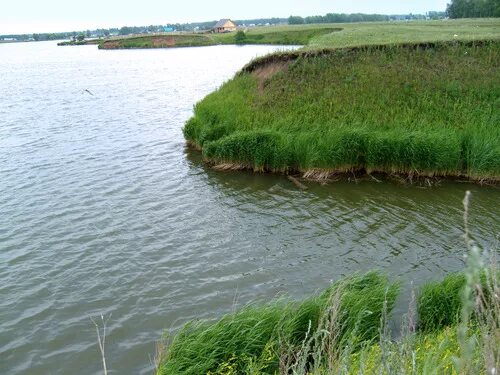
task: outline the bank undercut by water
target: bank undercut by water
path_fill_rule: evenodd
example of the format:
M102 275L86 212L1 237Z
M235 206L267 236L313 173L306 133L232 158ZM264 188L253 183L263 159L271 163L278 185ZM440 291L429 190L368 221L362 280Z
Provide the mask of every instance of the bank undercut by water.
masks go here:
M370 46L279 53L253 61L231 80L196 105L194 115L185 126L184 133L188 143L202 150L205 160L217 167L288 173L298 172L308 177L326 177L339 172L403 174L419 176L458 176L470 179L499 181L500 176L500 43L497 39L471 42L447 42Z

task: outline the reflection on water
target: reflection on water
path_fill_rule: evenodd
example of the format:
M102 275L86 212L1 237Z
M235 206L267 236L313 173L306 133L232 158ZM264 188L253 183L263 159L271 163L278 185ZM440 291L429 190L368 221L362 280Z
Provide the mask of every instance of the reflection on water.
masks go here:
M417 284L462 268L461 203L465 189L473 190L472 227L479 244L492 245L499 228L498 189L450 182L432 189L366 181L356 183L340 182L324 186L312 183L302 192L283 176L216 172L205 167L198 152L186 151L181 129L195 102L217 87L253 56L273 50L266 46L244 47L227 46L191 49L132 51L99 51L94 47L58 48L52 43L0 45L0 92L9 94L0 98L0 369L0 373L89 374L101 371L94 328L88 316L113 312L108 328L107 351L109 369L121 374L151 373L154 345L163 329L175 328L194 317L212 317L231 310L233 304L266 299L284 291L297 299L327 286L330 281L353 272L380 269L403 281L407 291L410 279ZM403 297L398 309L406 310ZM84 93L88 88L95 96Z

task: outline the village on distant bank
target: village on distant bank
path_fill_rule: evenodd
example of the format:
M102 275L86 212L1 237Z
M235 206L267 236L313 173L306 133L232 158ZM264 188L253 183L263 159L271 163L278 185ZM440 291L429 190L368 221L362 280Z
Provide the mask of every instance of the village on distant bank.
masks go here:
M276 24L266 23L261 23L257 24L253 23L247 24L244 23L239 25L235 22L230 19L222 19L217 22L213 27L205 30L201 30L200 27L196 27L192 30L198 32L205 31L203 32L224 33L233 32L239 29L248 28L259 26L270 26ZM171 32L182 31L174 29L176 28L166 26L163 30L165 32ZM278 24L288 24L285 22L281 22Z
M90 30L50 33L18 34L0 35L0 43L12 42L58 40L70 39L71 40L76 40L78 36L88 39L93 38L103 38L132 35L137 35L181 32L210 33L224 33L233 32L239 29L249 29L255 27L261 27L281 25L307 24L314 23L341 23L364 22L402 22L443 19L447 18L446 12L428 12L424 14L381 15L359 14L328 14L324 16L317 16L305 17L291 16L287 18L267 18L247 20L234 20L227 18L221 19L218 21L196 22L181 24L172 24L141 26L124 26L120 28L103 28Z

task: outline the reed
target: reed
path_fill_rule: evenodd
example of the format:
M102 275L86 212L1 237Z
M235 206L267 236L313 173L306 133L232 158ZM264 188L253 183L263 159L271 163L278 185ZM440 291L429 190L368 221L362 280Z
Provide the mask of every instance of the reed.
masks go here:
M195 321L188 323L173 339L161 355L156 374L210 374L214 375L259 374L377 374L384 373L459 374L494 373L500 364L500 317L499 280L495 260L485 269L483 253L469 253L468 265L464 272L447 275L444 280L425 284L421 287L417 297L418 323L416 331L411 307L404 318L399 337L395 340L388 329L388 321L400 288L379 273L371 272L362 276L353 276L336 282L323 293L300 302L294 302L283 298L263 305L249 305L212 323Z

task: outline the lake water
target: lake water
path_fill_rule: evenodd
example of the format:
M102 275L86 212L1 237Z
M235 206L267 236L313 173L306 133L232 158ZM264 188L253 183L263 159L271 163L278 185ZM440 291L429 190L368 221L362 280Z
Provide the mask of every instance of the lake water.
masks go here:
M98 374L101 364L94 326L88 317L111 313L106 342L108 368L115 374L152 374L155 343L165 329L175 329L191 318L213 318L231 310L235 304L266 300L284 292L297 299L328 286L329 282L356 271L379 269L403 281L406 294L411 281L417 285L463 267L462 198L466 189L473 191L472 229L479 244L491 248L500 229L499 190L491 187L449 182L430 188L371 181L338 183L326 185L311 183L307 191L300 191L283 176L215 172L205 167L197 152L186 150L181 130L195 103L227 80L250 59L277 49L265 46L230 46L161 50L98 51L95 46L59 47L51 43L0 44L0 374ZM407 300L403 295L398 304L398 311L405 311Z

